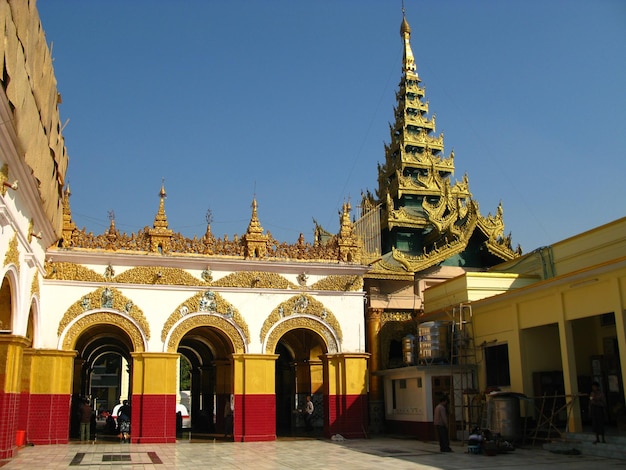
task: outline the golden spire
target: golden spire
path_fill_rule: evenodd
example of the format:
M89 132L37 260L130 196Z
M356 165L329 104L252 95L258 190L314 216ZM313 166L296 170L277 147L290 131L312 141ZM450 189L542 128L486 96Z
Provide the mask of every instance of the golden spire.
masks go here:
M164 201L167 196L164 186L164 180L159 193L160 201L159 208L157 213L155 217L153 226L155 229L158 228L167 229L168 227L167 217L165 213L164 205Z
M173 232L169 229L164 207L164 201L167 196L164 187L164 179L159 193L160 201L159 208L154 220L153 228L149 230L150 242L150 251L164 254L170 252L171 239Z
M62 241L61 245L65 248L69 247L71 243L72 234L76 228L76 226L72 219L70 204L70 200L71 192L69 182L64 191L62 200L63 212Z
M244 256L247 258L262 258L266 256L267 252L268 235L262 233L264 230L259 221L257 213L257 202L255 197L252 203L252 216L246 233L242 238L244 245Z
M406 19L403 7L403 18L400 31L401 32L401 36L404 42L403 65L403 71L413 73L417 75L415 62L411 47L410 42L411 29Z
M260 224L257 213L257 202L255 197L252 203L252 214L250 222L247 230L247 234L262 234L264 230Z

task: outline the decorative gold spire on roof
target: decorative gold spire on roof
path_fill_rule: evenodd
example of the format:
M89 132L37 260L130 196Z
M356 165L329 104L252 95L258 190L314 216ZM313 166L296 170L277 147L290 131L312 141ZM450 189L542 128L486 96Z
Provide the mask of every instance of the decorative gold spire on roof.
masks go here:
M159 228L168 229L168 224L167 217L165 213L164 205L164 201L167 196L164 186L164 182L163 180L161 188L159 192L160 202L158 211L155 217L153 226L155 229Z
M502 210L500 206L495 216L484 217L480 215L478 203L473 200L467 175L460 181L450 181L454 170L454 153L444 157L444 134L435 135L435 117L428 117L429 107L425 97L425 90L417 73L410 42L411 30L403 10L403 16L400 31L404 46L402 77L396 95L397 103L394 109L394 121L390 126L390 143L385 146L385 164L379 166L377 202L382 203L381 224L386 252L368 275L385 276L389 273L417 272L448 260L452 263L480 263L471 267L483 267L481 263L495 263L499 260L509 260L517 255L511 248L510 238L503 237Z
M360 262L361 256L361 244L359 239L355 233L353 224L350 219L351 205L348 201L342 205L342 211L340 214L340 230L337 238L337 242L339 250L339 260L345 262Z
M413 54L410 43L411 28L410 28L403 11L403 19L400 30L402 38L404 42L403 65L403 71L413 73L417 75L415 62Z
M255 197L252 203L252 213L246 234L242 238L244 246L244 256L247 258L264 258L267 254L268 235L262 233L264 230L259 221L257 213L257 202Z
M164 201L167 196L164 186L164 179L159 193L160 201L159 208L154 220L153 228L148 231L148 234L150 238L150 251L164 254L169 252L171 248L171 239L174 231L168 229L168 224L164 206Z
M72 236L76 226L72 219L70 204L70 200L71 192L69 182L64 191L62 199L62 207L63 205L62 214L63 219L62 232L62 240L61 245L63 248L67 248L71 246L72 242Z

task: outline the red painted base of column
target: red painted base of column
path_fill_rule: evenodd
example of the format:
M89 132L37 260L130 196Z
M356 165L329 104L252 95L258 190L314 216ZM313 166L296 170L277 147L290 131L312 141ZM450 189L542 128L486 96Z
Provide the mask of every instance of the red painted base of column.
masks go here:
M176 443L176 395L158 395L133 395L131 399L131 443Z
M18 410L20 403L20 394L16 393L6 393L0 390L0 459L5 459L12 458L18 450L15 444L18 416Z
M362 438L366 437L366 431L368 424L368 404L367 395L331 395L324 397L324 404L327 415L325 421L324 431L327 437L329 437L335 434L340 434L344 437L349 438Z
M261 395L235 395L234 418L234 440L237 442L249 442L272 441L276 440L276 399L274 394Z
M54 444L67 444L69 439L70 399L70 395L52 394L28 394L28 403L22 403L22 406L26 407L28 411L26 433L26 441L37 445Z

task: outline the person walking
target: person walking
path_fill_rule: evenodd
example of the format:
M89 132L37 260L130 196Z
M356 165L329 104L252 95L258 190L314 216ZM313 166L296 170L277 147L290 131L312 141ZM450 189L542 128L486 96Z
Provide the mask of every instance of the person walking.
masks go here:
M448 397L444 395L440 400L434 411L434 426L436 427L440 448L440 452L452 452L449 443L448 417L447 408L449 401Z
M79 409L80 423L80 441L88 441L91 436L91 425L93 410L89 403L89 400L85 398L82 403Z

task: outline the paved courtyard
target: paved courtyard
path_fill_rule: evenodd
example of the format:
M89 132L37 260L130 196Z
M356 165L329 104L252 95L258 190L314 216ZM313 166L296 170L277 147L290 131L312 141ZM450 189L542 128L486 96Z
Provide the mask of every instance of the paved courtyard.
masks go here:
M460 445L454 446L454 453L440 454L436 443L386 437L379 437L371 439L336 441L317 439L280 439L274 442L242 443L211 441L180 441L176 444L143 445L110 443L71 443L67 445L45 446L28 446L21 449L16 457L3 466L3 470L18 469L62 469L75 468L79 470L106 469L153 469L157 470L174 469L205 470L210 468L263 470L284 469L339 469L343 470L374 469L500 469L505 470L531 468L535 470L561 468L572 470L587 470L600 467L604 470L615 468L626 469L626 461L579 455L558 455L539 449L518 449L511 453L490 457L482 455L466 454Z

